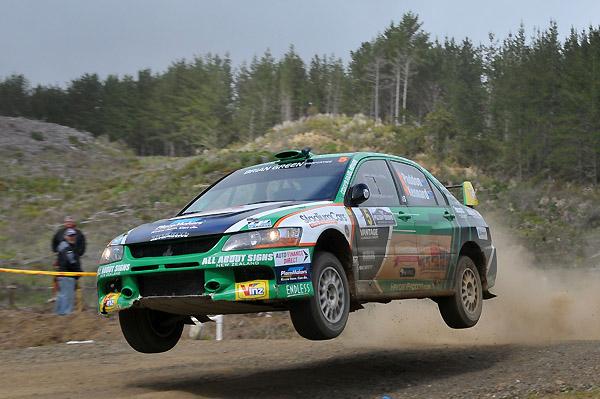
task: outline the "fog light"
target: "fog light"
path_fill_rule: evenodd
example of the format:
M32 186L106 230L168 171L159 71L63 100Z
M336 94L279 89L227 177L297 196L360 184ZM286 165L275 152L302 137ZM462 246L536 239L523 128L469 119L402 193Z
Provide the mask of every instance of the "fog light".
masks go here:
M214 292L218 290L221 286L221 285L218 281L214 280L210 280L212 281L208 281L205 285L205 289L210 292Z

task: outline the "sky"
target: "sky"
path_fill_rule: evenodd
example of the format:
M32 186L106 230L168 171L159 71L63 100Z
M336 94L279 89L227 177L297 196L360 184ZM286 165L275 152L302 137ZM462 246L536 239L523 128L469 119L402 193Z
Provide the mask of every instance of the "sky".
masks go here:
M24 74L32 84L54 84L62 86L84 73L98 73L103 79L109 74L135 74L139 69L150 68L154 71L163 71L175 60L211 52L221 54L229 53L235 65L263 53L268 47L277 58L293 44L300 55L307 61L315 54L334 54L348 62L350 51L356 49L362 42L372 39L392 21L398 21L405 12L412 11L420 16L425 30L434 38L454 37L458 39L469 37L476 43L485 42L491 31L501 38L517 30L521 22L531 36L535 27L546 28L550 20L556 20L563 37L574 27L579 30L600 25L600 1L592 0L367 0L140 0L0 0L0 79L14 73Z

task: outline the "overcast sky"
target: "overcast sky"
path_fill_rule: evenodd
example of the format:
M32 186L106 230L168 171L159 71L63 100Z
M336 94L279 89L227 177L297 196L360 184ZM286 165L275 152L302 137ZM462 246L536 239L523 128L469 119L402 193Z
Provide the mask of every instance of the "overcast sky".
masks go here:
M596 0L365 0L216 0L210 1L188 0L0 0L0 79L12 73L24 73L32 83L62 84L87 72L97 72L103 77L110 73L131 74L142 68L151 68L156 71L164 70L173 60L211 52L222 54L228 52L236 64L270 48L275 56L280 56L292 42L305 61L315 54L334 53L347 61L349 52L384 29L392 21L398 21L404 12L413 11L421 17L424 29L436 37L472 38L476 43L487 41L488 32L495 32L500 38L517 29L522 21L531 35L535 26L545 28L551 19L557 20L562 36L573 26L580 30L592 25L600 25L600 1Z

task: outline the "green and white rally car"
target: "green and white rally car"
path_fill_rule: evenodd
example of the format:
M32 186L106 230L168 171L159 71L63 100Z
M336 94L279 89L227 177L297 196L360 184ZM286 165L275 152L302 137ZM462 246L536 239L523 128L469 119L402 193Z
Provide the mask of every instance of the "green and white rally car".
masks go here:
M275 161L235 171L210 186L174 217L143 225L113 239L103 252L97 278L100 313L118 312L122 331L129 344L138 351L148 353L168 351L179 341L184 324L192 324L191 317L207 322L207 315L289 310L293 324L300 335L311 340L332 339L343 331L350 313L368 302L385 302L405 298L430 298L437 302L443 319L452 328L473 327L481 317L482 300L495 296L488 290L494 285L496 274L496 254L486 222L472 206L476 204L475 192L468 181L462 184L462 204L422 166L403 158L375 153L357 153L318 155L303 150L278 153Z

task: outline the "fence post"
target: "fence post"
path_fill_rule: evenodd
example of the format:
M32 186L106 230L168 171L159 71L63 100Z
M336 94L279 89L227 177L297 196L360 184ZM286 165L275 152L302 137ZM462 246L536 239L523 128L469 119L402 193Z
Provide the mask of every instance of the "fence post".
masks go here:
M6 286L7 292L8 307L12 308L16 307L15 302L15 292L17 287L14 285L10 285Z
M216 340L219 341L223 340L223 315L218 315L213 318L216 322Z
M191 317L194 324L190 327L189 334L190 338L197 340L201 339L203 328L203 323L198 321L195 317ZM215 340L219 341L223 340L223 322L224 318L223 315L217 315L215 316L208 316L212 321L216 322L216 327Z

